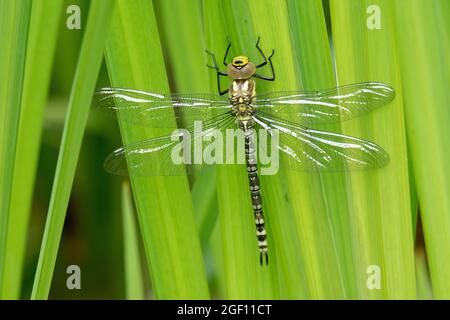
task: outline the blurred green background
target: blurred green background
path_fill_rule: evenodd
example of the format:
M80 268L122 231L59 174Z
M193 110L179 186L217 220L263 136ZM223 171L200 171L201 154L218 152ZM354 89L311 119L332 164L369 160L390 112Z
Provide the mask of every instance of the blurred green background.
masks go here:
M128 0L51 0L0 0L0 106L0 173L3 178L0 187L0 297L4 299L124 299L129 298L324 299L450 299L450 181L448 137L450 133L450 103L448 87L450 83L450 2L446 0L323 0ZM233 54L255 55L254 43L259 35L265 52L275 48L276 82L257 84L261 92L273 90L320 89L353 82L380 81L391 84L398 92L395 102L372 115L328 129L372 140L384 147L392 157L388 167L377 172L325 175L283 172L276 176L262 178L263 197L267 215L271 264L267 269L259 267L245 171L232 167L206 171L189 181L184 177L132 178L133 202L123 178L111 176L102 169L103 158L122 143L162 133L130 127L89 109L93 90L109 84L157 92L216 92L215 76L207 67L206 47L220 59L229 41L233 43ZM67 290L67 266L78 265L81 269L81 290ZM69 30L66 26L70 4L81 8L81 30ZM381 289L369 290L366 284L370 264L381 268ZM380 21L380 29L369 27Z

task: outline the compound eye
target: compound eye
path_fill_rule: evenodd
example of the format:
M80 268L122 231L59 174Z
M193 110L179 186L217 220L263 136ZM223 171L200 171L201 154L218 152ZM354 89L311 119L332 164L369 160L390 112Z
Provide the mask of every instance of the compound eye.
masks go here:
M248 58L244 56L237 56L239 57L234 57L232 61L232 65L237 68L240 68L244 66L248 63Z

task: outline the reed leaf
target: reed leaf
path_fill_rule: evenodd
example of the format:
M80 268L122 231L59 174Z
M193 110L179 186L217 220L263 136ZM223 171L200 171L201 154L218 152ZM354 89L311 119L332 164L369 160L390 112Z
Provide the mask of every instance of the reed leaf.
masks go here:
M26 59L27 42L31 8L31 0L13 1L0 1L0 36L2 40L0 44L0 148L0 199L0 298L9 296L7 292L10 285L8 278L11 270L11 247L8 248L8 241L13 240L8 237L10 223L14 223L14 210L11 203L13 179L15 156L19 123L19 118L21 107Z
M70 194L76 168L78 157L89 112L92 97L103 57L104 39L109 29L109 21L115 3L107 0L100 0L92 3L89 12L88 20L78 61L77 69L72 88L60 149L47 219L37 268L32 293L32 299L46 299L49 293L51 282Z
M407 153L400 72L396 57L397 52L395 47L394 36L395 30L393 12L393 1L330 1L332 24L332 31L336 57L337 76L340 84L367 81L378 81L390 84L397 92L395 100L387 106L366 117L343 123L343 132L350 135L362 137L380 144L390 155L390 162L385 168L361 173L357 172L349 175L347 191L349 195L349 207L356 278L359 298L412 299L416 298L415 287L413 245ZM369 17L368 9L371 5L380 8L382 15L382 29L369 29L367 21ZM381 284L379 288L371 290L369 285L371 270L380 270Z
M63 2L59 0L49 3L39 0L33 2L30 21L23 89L14 168L14 178L11 193L11 203L10 220L8 227L8 237L5 258L3 297L10 299L16 299L20 297L21 282L28 230L28 224L31 208L32 197L35 181L43 119L44 109L46 104L58 28L58 24Z
M144 291L144 281L143 281L139 249L138 235L134 215L133 200L130 187L128 183L123 183L122 188L122 212L123 226L124 248L125 279L126 295L126 299L131 300L142 300L145 298Z
M439 299L450 299L450 291L448 287L450 280L450 270L446 267L450 260L450 203L448 195L450 191L450 171L448 165L450 158L450 151L447 147L447 138L450 134L450 111L449 107L450 97L448 86L450 82L450 51L449 2L444 0L432 1L415 0L409 2L395 1L390 4L395 13L396 36L405 108L405 116L412 166L422 222L434 298Z
M161 176L149 177L135 176L131 170L131 182L153 288L155 297L159 299L204 299L209 297L208 288L202 258L200 244L193 213L187 176ZM168 85L158 31L152 4L147 1L118 1L118 6L112 27L112 31L107 43L106 54L109 75L113 86L126 87L161 93L169 92ZM138 126L134 126L121 122L119 118L123 143L129 143L169 133L168 129L152 129Z

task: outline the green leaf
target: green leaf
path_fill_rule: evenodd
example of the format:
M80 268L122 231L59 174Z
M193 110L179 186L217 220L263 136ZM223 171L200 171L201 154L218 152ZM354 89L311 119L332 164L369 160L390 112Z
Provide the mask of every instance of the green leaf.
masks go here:
M28 30L30 21L31 1L27 0L15 1L1 0L0 5L0 89L0 205L0 298L6 297L9 286L6 282L10 272L10 259L8 245L8 235L9 225L14 222L13 209L11 205L14 165L22 97L27 44Z
M449 20L450 16L449 2L444 0L432 1L414 0L407 3L396 1L390 7L395 11L396 35L398 46L398 59L401 69L402 85L405 107L405 116L412 166L422 222L434 299L450 299L450 270L447 266L450 262L450 201L448 195L450 191L450 171L448 165L450 158L450 149L446 147L450 133L449 85L450 81L450 34Z
M141 263L139 253L138 236L135 224L133 201L129 183L123 183L122 188L122 210L123 226L124 248L125 277L126 295L126 299L131 300L141 300L145 299Z
M426 260L426 256L423 248L419 248L416 250L415 263L416 276L417 294L417 298L421 300L429 300L433 298L433 296L431 284L429 271Z
M89 12L88 20L79 57L78 64L71 93L60 149L47 219L32 294L32 299L46 299L48 295L61 236L66 212L77 163L78 157L89 112L91 101L102 60L105 36L109 29L109 20L113 10L114 2L107 0L99 0L92 3Z
M330 1L333 36L336 58L337 77L340 84L368 81L378 81L387 83L395 89L397 94L395 100L387 106L372 113L371 115L343 123L342 127L345 134L365 138L382 146L390 156L390 163L384 168L366 172L348 173L349 215L352 239L353 255L355 266L355 277L358 288L358 298L415 299L414 246L412 228L407 155L400 70L396 58L397 52L395 46L394 1ZM369 29L367 25L368 9L372 5L378 6L382 13L382 29ZM369 269L372 265L379 267L381 272L381 290L370 290L366 285Z
M131 183L134 196L150 274L155 295L159 299L205 299L209 297L208 287L203 263L199 238L193 213L188 181L185 176L156 177L136 177L131 169ZM169 92L164 62L155 18L151 1L118 1L118 7L107 46L106 55L109 74L113 86L126 87L160 93ZM122 123L119 116L122 138L125 144L169 133L168 129L151 129Z
M202 28L201 3L182 0L175 0L169 1L159 0L153 2L155 6L155 15L157 19L166 65L168 65L172 76L171 86L172 92L196 93L209 91L209 70L205 65L205 41ZM217 219L217 203L215 183L216 179L215 167L206 167L204 171L199 172L195 175L192 190L192 203L197 222L202 248L206 247L210 235ZM193 123L185 123L187 127Z
M44 108L46 104L58 28L58 24L63 2L58 0L49 3L43 0L33 1L30 21L22 98L14 167L14 178L11 193L11 202L10 221L8 225L8 236L5 259L3 298L14 299L19 298L26 245L29 219L37 166L41 132L43 124Z
M291 201L296 211L297 225L297 231L300 236L307 266L307 277L313 298L356 298L351 243L347 200L345 175L340 173L328 174L301 174L289 173ZM328 88L336 86L324 13L321 2L310 0L301 2L288 0L293 48L295 54L294 67L302 89L313 90ZM341 132L340 124L324 126L320 129L334 132ZM299 186L306 190L298 192Z

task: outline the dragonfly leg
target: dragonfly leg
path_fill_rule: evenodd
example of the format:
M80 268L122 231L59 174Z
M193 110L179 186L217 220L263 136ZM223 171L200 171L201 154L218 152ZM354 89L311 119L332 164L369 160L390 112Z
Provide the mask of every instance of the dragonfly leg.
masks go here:
M229 90L228 88L222 91L221 89L220 82L220 77L218 73L217 77L218 85L218 90L220 95L222 95L227 94Z
M214 69L218 71L219 69L214 53L211 52L205 49L205 52L210 56L211 56L213 62L213 66L207 64L207 67Z
M228 65L228 63L226 62L229 52L229 51L231 47L231 43L229 43L224 56L223 61L223 65L227 67Z
M263 62L257 65L256 64L256 68L259 68L265 66L267 63L267 59L261 48L259 47L260 37L261 36L258 36L257 43L256 42L256 47L260 53L264 60Z
M272 58L274 54L274 49L271 54L268 58L268 60L271 70L272 75L270 76L266 76L255 73L253 76L260 79L270 81L274 81L275 79L275 73L273 65L271 58Z
M264 60L263 62L255 66L258 68L265 66L268 62L271 68L272 76L266 76L258 74L254 74L254 77L264 80L270 81L274 81L275 79L275 74L273 64L271 58L272 58L274 54L274 50L272 50L272 52L268 58L266 58L266 57L259 45L260 39L260 37L259 36L256 45L256 47L260 53Z
M228 89L222 90L221 91L220 80L220 76L228 76L228 74L226 72L220 71L214 54L211 52L207 50L205 50L206 53L212 57L213 62L213 66L207 64L207 68L208 67L215 70L217 75L218 91L220 95L224 95L224 94L228 93ZM230 44L229 47L231 46Z
M260 39L260 37L259 36L256 45L256 47L260 53L264 60L263 62L255 66L257 67L255 68L259 68L264 66L267 65L268 61L270 62L270 58L274 55L274 50L272 50L272 52L268 59L266 57L261 48L259 45Z

